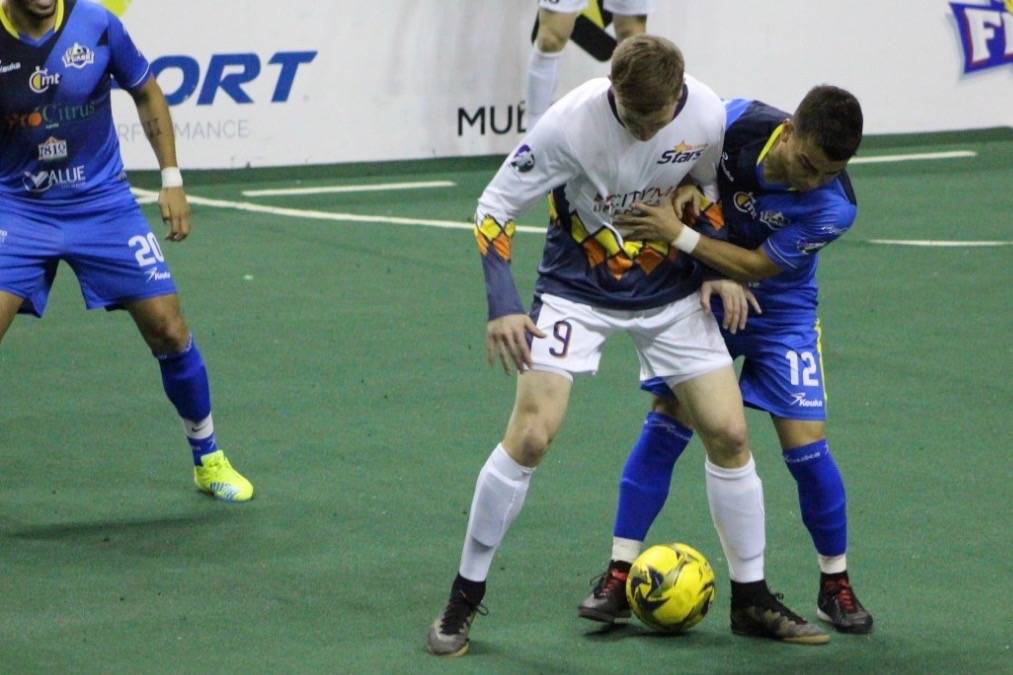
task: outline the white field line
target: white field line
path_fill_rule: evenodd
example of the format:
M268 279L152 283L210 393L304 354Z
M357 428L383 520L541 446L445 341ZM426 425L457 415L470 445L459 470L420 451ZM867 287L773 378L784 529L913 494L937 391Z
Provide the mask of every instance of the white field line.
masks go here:
M190 204L302 219L328 220L338 222L382 223L432 227L447 229L472 230L475 224L469 222L366 215L277 207L253 203L213 199L188 195ZM986 241L910 240L872 239L867 242L874 244L925 247L988 247L1013 245L1013 241L990 240ZM157 192L134 188L133 192L140 203L146 204L155 202L158 196ZM517 225L517 232L545 234L546 229L541 227Z
M276 207L248 202L240 202L205 198L191 195L187 195L190 204L303 219L326 220L340 222L360 222L423 226L450 229L473 230L475 225L471 222L408 218L389 216L378 216ZM153 194L157 198L156 192L134 188L133 191L138 200L150 199ZM545 234L546 228L518 225L516 229L521 232Z
M372 184L297 188L252 190L243 190L242 195L249 197L282 196L342 193L396 190L402 190L455 187L457 183L450 181L424 181L416 182Z
M857 157L850 160L849 164L861 164L884 163L926 160L935 160L959 158L976 157L977 153L972 151L964 150L953 151L929 153L922 153Z
M1013 245L1013 241L995 240L964 241L952 240L905 240L883 239L870 239L867 243L882 245L910 246L915 247L996 247Z

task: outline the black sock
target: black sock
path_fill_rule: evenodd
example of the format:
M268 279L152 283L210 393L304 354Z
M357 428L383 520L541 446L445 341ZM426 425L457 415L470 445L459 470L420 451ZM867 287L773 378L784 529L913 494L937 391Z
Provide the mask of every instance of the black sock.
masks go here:
M820 578L820 582L821 586L828 581L840 581L842 580L849 581L848 574L846 570L838 573L821 573Z
M452 595L458 591L462 592L467 600L472 604L476 605L480 603L483 599L486 587L486 583L484 580L479 582L469 580L458 574L455 579L452 586Z
M770 592L766 584L765 579L753 582L739 582L731 581L731 604L733 608L737 608L745 606L757 604L757 601L770 596Z
M623 561L612 560L609 565L610 569L614 569L622 573L626 573L628 574L631 568L631 563Z

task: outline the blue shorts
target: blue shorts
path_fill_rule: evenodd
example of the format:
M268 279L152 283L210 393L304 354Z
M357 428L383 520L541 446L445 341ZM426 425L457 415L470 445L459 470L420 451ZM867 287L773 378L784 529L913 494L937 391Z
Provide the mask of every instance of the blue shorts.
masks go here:
M740 378L740 387L744 403L750 407L764 411L778 418L822 421L826 419L826 398L821 351L821 329L818 319L814 324L755 328L753 323L735 335L721 331L732 358L744 357ZM672 392L663 381L648 380L641 383L641 389L662 397L672 397Z
M66 261L77 275L87 309L118 309L126 302L176 293L176 289L158 241L133 197L111 204L107 202L88 207L48 207L28 208L0 201L0 290L24 298L20 311L42 317L60 260Z

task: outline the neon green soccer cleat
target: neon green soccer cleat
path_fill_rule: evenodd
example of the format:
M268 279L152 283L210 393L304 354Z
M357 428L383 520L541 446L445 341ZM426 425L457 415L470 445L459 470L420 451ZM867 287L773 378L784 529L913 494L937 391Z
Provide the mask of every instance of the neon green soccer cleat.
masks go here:
M254 489L250 482L232 467L222 450L202 456L202 465L194 467L194 482L200 490L216 498L224 501L241 502L250 500L253 496Z

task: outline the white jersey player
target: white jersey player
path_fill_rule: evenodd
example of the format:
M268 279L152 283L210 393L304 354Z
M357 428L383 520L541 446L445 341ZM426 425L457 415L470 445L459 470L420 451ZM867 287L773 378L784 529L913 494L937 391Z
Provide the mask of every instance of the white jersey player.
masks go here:
M687 408L707 450L706 479L711 511L734 579L755 589L758 623L789 613L766 589L763 570L764 528L762 488L748 446L741 397L731 361L714 318L701 306L701 266L679 249L691 250L700 236L689 228L674 242L625 241L610 220L637 201L656 202L673 197L677 187L690 177L713 185L723 136L724 106L711 89L684 74L682 55L671 41L643 34L622 43L613 56L610 79L592 80L563 98L507 159L479 200L476 235L483 261L489 305L487 348L490 362L498 357L507 371L518 368L516 402L502 442L494 449L478 475L461 560L448 603L429 629L428 650L437 655L459 655L467 652L470 625L479 608L494 553L524 501L531 476L563 422L574 375L595 373L605 339L617 330L630 333L641 362L641 377L663 378ZM545 192L550 192L550 224L530 317L524 313L509 269L515 216ZM731 282L719 282L739 292L743 290Z

